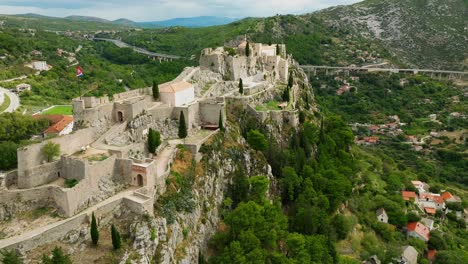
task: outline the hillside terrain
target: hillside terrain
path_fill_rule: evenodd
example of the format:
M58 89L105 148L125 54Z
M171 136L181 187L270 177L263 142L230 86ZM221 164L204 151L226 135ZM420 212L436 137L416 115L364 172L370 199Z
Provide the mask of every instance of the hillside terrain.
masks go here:
M135 22L124 19L109 21L98 18L75 16L59 19L30 15L26 17L0 17L5 23L0 30L0 81L21 76L25 78L2 83L2 87L14 89L20 83L30 84L32 88L19 94L22 106L16 113L0 115L0 170L11 170L18 166L18 148L33 149L32 145L44 140L59 141L64 136L38 137L50 124L46 119L33 119L30 114L54 104L70 105L72 98L133 93L138 96L96 103L96 107L82 107L95 122L77 122L77 131L70 134L70 157L77 159L104 146L111 147L104 154L83 157L97 168L122 146L130 159L166 165L157 169L158 182L149 187L157 187L147 211L137 214L124 204L98 211L100 242L92 246L93 216L54 241L45 242L33 250L0 251L0 263L7 254L19 255L32 263L57 263L47 259L51 252L69 260L64 263L213 263L358 264L375 257L385 263L392 263L401 257L404 247L410 246L415 250L419 264L468 264L468 130L468 89L449 80L436 80L424 75L396 73L321 72L308 76L298 64L342 66L377 64L406 67L465 69L466 41L463 26L467 1L403 0L369 0L352 6L342 6L300 16L284 15L266 18L248 18L225 25L196 28L180 27L133 29ZM0 242L20 230L16 223L33 228L38 218L54 222L65 218L52 204L49 196L44 206L38 198L32 205L21 200L0 205ZM183 110L160 119L171 107L161 100L158 85L176 79L192 86L196 100L173 108L187 109L189 138ZM92 41L79 31L92 31L96 37L117 39L147 50L193 58L160 62L111 43ZM278 79L280 64L271 66L239 44L245 37L250 43L259 42L272 44L262 46L278 60L288 61L284 79ZM221 72L232 70L213 63L221 60L225 62L235 58L251 62L257 73L251 76L233 79ZM424 221L433 223L426 240L410 235L409 226ZM86 147L78 131L86 126L104 133ZM200 129L205 124L193 123L208 113L214 116L208 125L211 130L218 121L216 132ZM24 66L34 60L47 61L50 70L37 71ZM454 198L441 198L445 208L426 206L425 202L448 193ZM121 232L119 249L115 247L115 227ZM66 180L67 192L82 191ZM115 171L124 171L123 166L103 174L115 179ZM76 65L82 66L84 77L76 78ZM151 151L153 133L157 133L157 146ZM151 93L142 95L140 88L152 86ZM204 48L218 48L211 54L201 54ZM206 99L208 108L193 106ZM121 107L130 104L133 117ZM98 187L106 189L112 184L100 182ZM88 206L97 200L89 199L83 204ZM69 34L48 31L74 31ZM143 181L130 188L143 187ZM379 217L385 212L386 222ZM48 164L44 159L39 166Z
M445 1L433 0L389 0L385 1L367 0L350 6L337 6L310 15L322 18L326 25L335 29L349 32L380 43L401 60L412 66L423 68L440 69L467 69L467 49L466 45L467 39L466 19L468 8L467 0L449 0Z

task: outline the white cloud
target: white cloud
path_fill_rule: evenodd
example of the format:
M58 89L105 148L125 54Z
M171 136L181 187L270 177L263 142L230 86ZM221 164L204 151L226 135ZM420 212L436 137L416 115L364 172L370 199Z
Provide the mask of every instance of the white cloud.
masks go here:
M205 15L212 16L245 17L271 16L277 14L298 14L310 12L331 6L342 4L349 4L361 1L359 0L259 0L254 1L250 0L151 0L135 0L131 1L125 0L21 0L0 0L0 13L5 14L13 14L36 13L44 15L62 17L70 15L79 15L94 16L111 20L121 18L126 18L137 21L152 21L161 20L178 17L192 17Z

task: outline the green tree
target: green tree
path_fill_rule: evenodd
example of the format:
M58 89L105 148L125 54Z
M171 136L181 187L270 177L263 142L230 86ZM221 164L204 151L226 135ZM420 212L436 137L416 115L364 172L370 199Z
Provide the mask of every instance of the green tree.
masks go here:
M99 236L99 232L96 219L94 213L92 213L91 230L91 236L93 244L96 245L98 244Z
M252 148L259 151L263 151L267 149L268 145L268 142L266 138L262 133L257 130L250 130L247 134L247 141Z
M155 100L159 100L160 96L159 87L157 82L155 81L153 81L152 87L153 97Z
M224 132L225 130L225 128L223 123L223 119L222 110L220 110L219 114L218 127L220 130L220 131Z
M150 153L155 153L157 148L161 143L160 133L150 128L148 134L148 149Z
M294 80L292 72L289 74L288 83L288 88L292 88L294 83Z
M4 251L0 251L1 259L2 263L7 264L22 264L23 262L19 257L15 250L2 250Z
M280 54L280 49L279 44L276 44L276 55L279 56Z
M49 257L43 254L41 262L43 264L72 264L72 262L69 255L65 254L60 247L55 247L52 252L52 257Z
M179 121L178 134L179 138L186 138L188 134L187 130L187 126L185 121L185 117L183 111L180 112Z
M121 239L120 234L113 224L111 226L111 233L112 243L114 250L117 250L121 248Z
M6 170L14 168L16 168L17 164L17 151L18 145L15 143L11 141L6 141L4 142L0 142L0 170Z
M249 193L250 199L260 204L262 203L265 198L265 195L268 189L269 185L269 181L267 177L263 176L254 176L249 179L250 191Z
M42 149L42 153L46 156L48 162L54 161L53 160L54 158L60 155L60 145L54 143L50 141L44 145Z
M290 167L284 167L282 171L283 179L281 179L281 182L284 194L289 201L293 201L296 195L297 190L298 190L301 185L302 181L295 171L294 168Z
M249 57L250 55L250 51L251 53L250 48L250 44L248 41L246 45L245 52L246 56Z
M290 89L291 88L287 87L283 90L282 97L282 101L285 102L289 102L290 100Z
M239 80L239 87L238 85L239 89L239 92L242 96L244 94L243 83L243 81L241 77Z

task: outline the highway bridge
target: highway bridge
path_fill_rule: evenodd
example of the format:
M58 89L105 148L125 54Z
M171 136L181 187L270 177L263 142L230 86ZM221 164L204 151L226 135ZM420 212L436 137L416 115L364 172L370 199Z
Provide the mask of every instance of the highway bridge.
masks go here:
M177 59L181 59L184 57L174 55L170 55L161 53L157 53L149 51L145 49L133 46L126 43L120 40L103 38L92 38L92 40L97 41L105 41L110 42L116 45L117 47L122 48L130 48L134 50L134 51L147 56L150 57L157 59L161 61L171 61Z
M381 68L371 67L371 65L360 67L353 67L349 66L345 67L333 66L327 66L305 65L299 66L306 71L309 75L309 76L313 73L315 76L319 70L325 70L326 74L330 72L343 72L348 75L351 72L378 72L401 73L405 73L418 74L422 73L427 74L434 78L439 78L458 79L464 79L468 77L468 72L457 71L445 70L421 69L409 69L387 68Z

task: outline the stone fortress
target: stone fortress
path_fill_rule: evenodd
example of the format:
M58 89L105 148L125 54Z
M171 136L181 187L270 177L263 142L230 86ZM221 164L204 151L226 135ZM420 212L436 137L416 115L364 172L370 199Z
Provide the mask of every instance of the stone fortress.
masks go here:
M56 208L65 220L51 228L43 227L43 231L32 236L14 234L0 241L0 248L13 248L21 245L26 250L59 238L84 221L89 221L90 212L98 214L100 209L122 204L139 214L153 214L153 204L166 188L165 181L179 144L185 144L195 155L206 140L217 131L220 116L226 123L225 104L232 100L240 100L249 112L263 122L270 116L285 120L293 124L297 124L297 111L293 109L273 113L257 111L251 105L274 97L279 85L286 86L293 59L287 56L285 45L266 45L259 43L250 43L250 57L245 54L247 43L245 39L232 47L203 50L200 59L200 67L188 67L173 81L160 85L160 99L154 101L151 88L142 88L110 96L96 97L81 97L73 100L74 132L68 135L53 138L18 149L18 168L1 179L0 196L0 221L14 218L16 214L46 206ZM146 141L149 128L159 131L163 142L155 155L148 153ZM60 158L48 162L41 150L48 141L60 145ZM184 113L189 137L182 141L176 137L180 112ZM245 82L244 95L239 94L238 85L240 77ZM66 184L71 181L77 182L73 187ZM293 93L299 88L294 84ZM74 226L70 225L70 221L76 221Z

